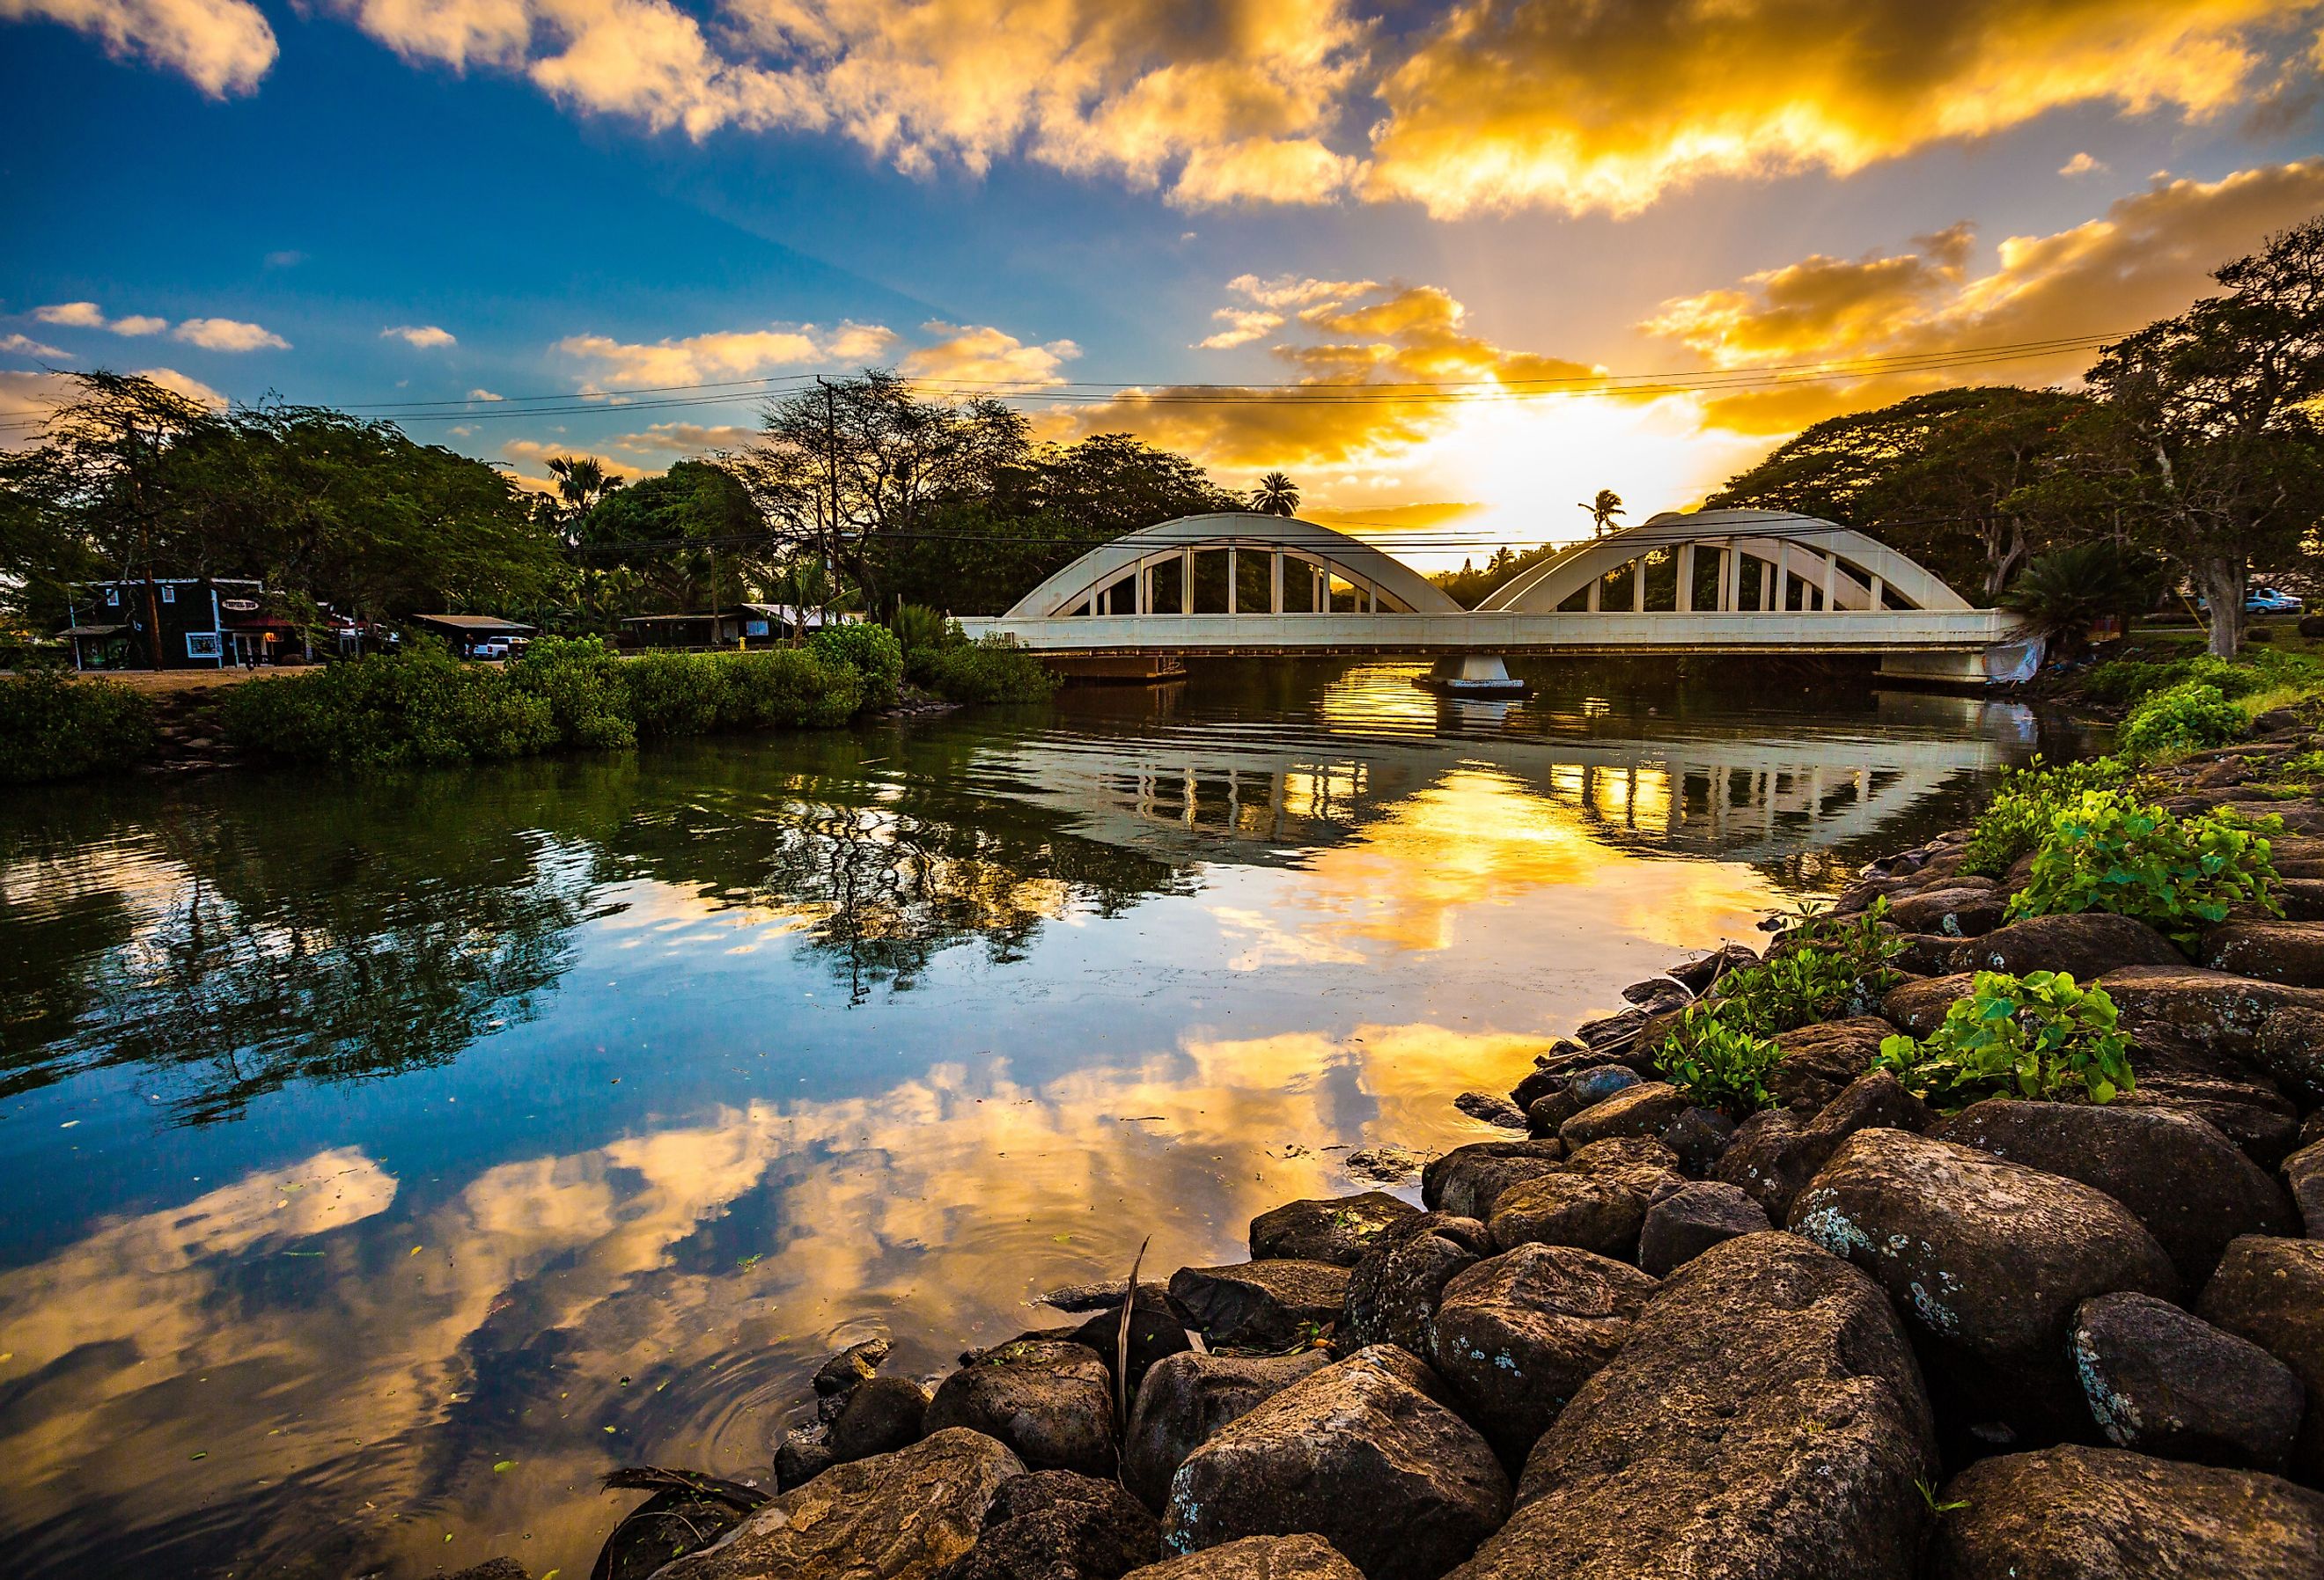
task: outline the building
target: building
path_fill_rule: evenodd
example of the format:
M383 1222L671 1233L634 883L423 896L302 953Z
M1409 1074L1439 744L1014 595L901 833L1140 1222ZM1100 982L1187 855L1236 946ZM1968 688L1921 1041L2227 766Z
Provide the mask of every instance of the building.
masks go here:
M745 602L740 606L743 614L742 635L747 639L788 639L820 629L827 622L834 626L863 623L864 615L808 605Z
M621 620L622 647L696 649L737 646L747 633L745 615L733 612L633 615ZM752 621L760 629L749 634L766 635L764 621Z
M222 669L247 663L273 661L282 652L302 648L295 626L263 614L264 586L257 579L225 577L157 577L95 582L76 587L69 609L70 622L59 636L71 642L77 668L87 670L149 669Z
M465 658L504 658L536 633L536 627L494 615L466 614L413 614L408 623L446 641L455 652Z

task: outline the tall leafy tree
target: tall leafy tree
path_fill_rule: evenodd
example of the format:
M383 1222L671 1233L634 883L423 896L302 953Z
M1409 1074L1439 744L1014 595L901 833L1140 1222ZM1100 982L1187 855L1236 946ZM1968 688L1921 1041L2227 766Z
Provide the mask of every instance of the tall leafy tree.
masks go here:
M2296 557L2324 513L2324 437L2316 408L2324 396L2324 217L2273 236L2263 251L2223 265L2213 277L2227 289L2107 348L2086 376L2103 405L2088 430L2081 476L2110 502L2128 504L2141 538L2187 569L2209 604L2211 652L2231 658L2241 650L2245 591L2253 564L2282 564Z
M765 587L773 573L774 558L765 521L740 477L714 461L679 460L660 476L647 477L606 494L577 519L572 533L577 562L592 569L624 568L632 573L642 601L661 613L686 613L717 606L727 607Z

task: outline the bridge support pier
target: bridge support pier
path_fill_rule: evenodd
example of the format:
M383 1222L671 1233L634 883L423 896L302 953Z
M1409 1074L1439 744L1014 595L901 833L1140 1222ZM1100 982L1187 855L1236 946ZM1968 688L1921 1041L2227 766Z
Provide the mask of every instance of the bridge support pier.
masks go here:
M1522 695L1530 688L1528 683L1509 675L1504 657L1499 654L1470 654L1450 662L1439 662L1429 679L1433 688L1457 696L1508 697Z

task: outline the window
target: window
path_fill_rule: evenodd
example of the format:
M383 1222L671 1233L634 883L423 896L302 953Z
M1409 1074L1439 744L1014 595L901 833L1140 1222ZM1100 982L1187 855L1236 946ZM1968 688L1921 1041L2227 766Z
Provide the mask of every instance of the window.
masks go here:
M164 585L160 589L160 602L166 604L175 604L175 587Z
M120 588L116 586L107 586L105 594L105 601L110 606L119 607L120 603Z
M188 633L186 637L188 656L191 658L217 658L221 656L220 635L216 633Z

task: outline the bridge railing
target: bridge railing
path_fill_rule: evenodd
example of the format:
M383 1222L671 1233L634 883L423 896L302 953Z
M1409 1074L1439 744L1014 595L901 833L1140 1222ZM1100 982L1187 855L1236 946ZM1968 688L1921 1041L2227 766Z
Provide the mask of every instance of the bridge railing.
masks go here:
M1076 652L1372 651L1413 652L1707 650L1831 652L1983 648L2021 637L2022 619L2004 610L1876 610L1735 612L1672 611L1565 613L1090 614L1041 618L964 618L960 624L970 637L1000 636L1033 651Z

